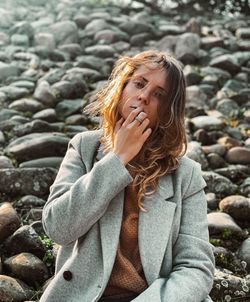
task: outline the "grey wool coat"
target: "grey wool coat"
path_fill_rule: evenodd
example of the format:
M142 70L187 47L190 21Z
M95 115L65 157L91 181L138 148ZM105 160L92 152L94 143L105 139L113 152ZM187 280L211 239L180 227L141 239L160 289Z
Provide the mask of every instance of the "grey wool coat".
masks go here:
M118 244L123 212L124 190L127 185L132 182L132 178L127 169L113 152L109 152L93 165L95 156L95 151L99 144L100 130L77 134L70 142L66 154L54 183L51 187L50 195L43 211L43 226L48 236L61 246L57 255L55 275L43 294L39 302L94 302L99 300L108 282L114 264ZM213 285L214 261L213 248L209 241L207 219L207 207L203 189L206 185L201 175L200 165L190 159L183 157L180 161L180 166L173 174L161 177L157 190L154 194L145 198L144 203L147 212L140 211L138 225L138 238L141 260L145 276L149 287L137 297L132 302L205 302L212 301L208 295Z

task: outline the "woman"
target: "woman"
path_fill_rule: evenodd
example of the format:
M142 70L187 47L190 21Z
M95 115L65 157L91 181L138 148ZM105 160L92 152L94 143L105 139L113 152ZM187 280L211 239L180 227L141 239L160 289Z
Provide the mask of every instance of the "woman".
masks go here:
M43 222L44 228L49 237L61 246L57 256L55 276L45 291L40 301L55 302L133 301L138 302L192 302L211 301L208 295L212 287L213 281L214 260L212 247L208 241L207 214L206 202L204 192L205 182L201 176L200 165L183 156L187 145L184 126L185 82L183 73L177 61L168 55L155 51L145 51L131 58L123 57L117 63L106 86L98 95L97 101L89 106L88 111L101 116L101 129L77 134L71 141L43 211Z

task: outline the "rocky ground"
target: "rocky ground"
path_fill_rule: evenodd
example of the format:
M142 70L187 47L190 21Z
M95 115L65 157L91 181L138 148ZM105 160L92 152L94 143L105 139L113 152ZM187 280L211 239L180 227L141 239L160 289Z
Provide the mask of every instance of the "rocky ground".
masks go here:
M188 156L201 163L204 178L207 183L206 190L210 239L215 248L216 267L214 283L210 296L216 301L250 301L250 128L249 124L250 118L250 20L243 17L232 18L217 16L207 16L201 11L200 17L192 18L186 14L171 11L163 17L145 8L131 8L123 9L115 6L85 5L79 0L50 1L36 0L10 0L2 3L0 9L0 200L0 302L37 301L47 280L53 275L55 255L58 247L45 236L41 223L42 209L70 139L77 133L98 126L98 118L92 118L81 113L82 108L93 99L96 91L105 83L116 59L121 55L131 55L143 50L154 48L174 54L183 64L188 85L187 94L186 127L189 141Z

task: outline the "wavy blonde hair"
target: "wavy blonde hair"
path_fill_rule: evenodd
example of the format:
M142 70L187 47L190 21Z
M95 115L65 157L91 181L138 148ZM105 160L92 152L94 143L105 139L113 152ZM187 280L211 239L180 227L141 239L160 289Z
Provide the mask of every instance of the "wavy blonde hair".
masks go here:
M158 107L158 123L138 154L136 163L129 165L129 169L134 176L133 185L137 190L138 205L141 210L146 211L143 206L143 200L144 196L153 194L156 190L160 177L171 173L178 168L178 159L186 153L187 142L184 123L186 92L186 83L182 68L178 61L171 56L155 50L151 50L142 52L132 57L124 56L117 61L109 79L104 88L97 93L97 100L86 107L85 112L94 115L100 115L101 119L100 126L104 132L101 138L102 149L106 152L112 150L114 142L115 131L115 126L117 122L121 117L118 111L118 105L124 88L126 84L130 79L135 71L142 65L153 69L163 68L167 73L166 92L167 90L166 101L161 103Z

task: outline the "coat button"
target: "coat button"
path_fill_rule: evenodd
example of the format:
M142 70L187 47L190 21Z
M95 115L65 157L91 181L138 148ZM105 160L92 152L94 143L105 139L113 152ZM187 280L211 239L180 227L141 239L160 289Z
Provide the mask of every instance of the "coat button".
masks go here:
M63 274L63 276L66 281L70 281L71 280L73 276L71 271L64 271Z

